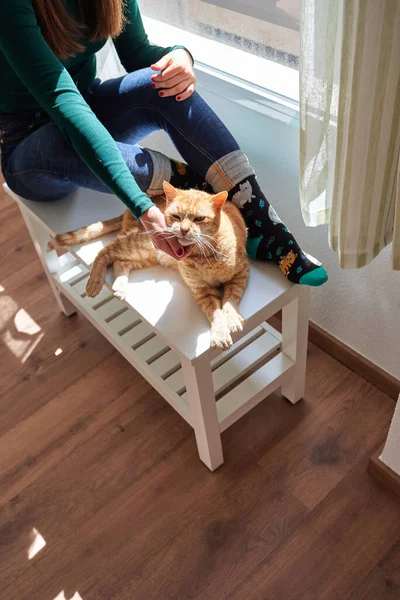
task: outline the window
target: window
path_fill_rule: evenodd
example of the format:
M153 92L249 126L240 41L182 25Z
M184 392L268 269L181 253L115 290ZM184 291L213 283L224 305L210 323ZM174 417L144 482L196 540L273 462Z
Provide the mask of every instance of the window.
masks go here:
M299 42L300 0L140 0L142 14L149 18L235 48L259 57L294 69L298 69Z

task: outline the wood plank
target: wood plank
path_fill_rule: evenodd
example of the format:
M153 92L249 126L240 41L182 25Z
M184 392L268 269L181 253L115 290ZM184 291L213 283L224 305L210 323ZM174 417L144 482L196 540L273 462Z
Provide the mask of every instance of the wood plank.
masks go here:
M48 286L46 278L41 265L37 259L35 253L31 258L21 269L14 271L5 278L1 272L0 284L4 289L4 293L11 296L21 307L28 303L33 305L38 299L42 299L44 295L48 294ZM27 294L27 288L29 285L29 294Z
M377 439L386 435L388 421L393 413L393 403L384 395L355 374L350 374L342 384L325 397L324 404L314 409L307 418L261 457L259 462L273 480L276 475L285 472L287 490L310 509L316 507L325 497L375 445Z
M2 227L0 233L0 243L3 248L8 242L16 243L16 240L20 241L23 239L30 239L25 236L27 231L23 221L21 218L21 213L17 204L9 199L7 195L2 192L2 186L0 189L1 207L1 211L3 222L7 223L7 227Z
M51 550L40 552L35 562L36 569L24 571L23 576L32 598L55 597L66 575L84 599L92 586L97 588L94 594L95 598L110 598L116 591L116 583L121 576L117 589L131 578L136 579L154 557L154 540L157 539L157 551L174 540L178 532L192 521L195 514L206 507L205 501L213 503L226 491L238 483L238 473L247 471L255 463L249 452L224 466L214 479L198 459L192 434L186 424L163 402L156 409L154 396L150 393L135 405L137 410L123 414L122 424L126 435L114 430L100 433L57 466L51 477L49 473L28 490L12 508L13 521L21 525L13 530L13 540L23 531L27 507L35 506L35 517L46 523L42 533L52 539ZM57 497L57 512L45 513L46 507L43 501L49 493ZM76 480L76 461L80 461L85 480ZM18 597L11 583L7 589L9 600ZM172 444L176 444L163 461L157 463L157 458L172 448ZM120 465L127 462L131 468L123 472ZM187 432L184 441L182 435L182 424ZM135 528L127 527L129 520L135 523ZM154 420L154 411L159 412L159 420ZM76 482L76 486L70 486L71 476ZM228 444L227 452L232 452L232 445ZM6 556L16 556L16 550ZM0 515L0 532L3 523ZM25 559L21 564L27 569ZM82 552L86 557L78 559ZM137 415L139 406L143 411ZM17 599L24 600L27 595Z
M29 309L29 314L41 327L45 335L40 343L23 363L16 361L16 369L7 376L2 377L0 403L0 435L24 418L32 414L51 399L55 393L61 392L113 352L113 348L84 318L77 315L68 319L57 311L51 296L47 296L47 301L41 301ZM0 355L5 363L10 365L11 352L4 346ZM56 356L55 352L59 347L63 352Z
M388 491L400 497L400 476L389 467L379 458L382 452L381 448L378 454L370 459L368 467L368 471L370 475Z
M4 588L13 597L13 582L23 575L30 579L25 591L34 594L34 587L43 583L41 563L43 557L46 565L46 578L50 579L52 569L59 567L60 562L76 558L76 540L73 531L80 527L86 528L87 519L100 518L103 509L107 514L111 503L118 501L113 509L117 515L124 506L124 493L135 484L135 489L145 489L140 477L189 434L190 427L145 383L147 393L143 394L143 379L117 355L112 359L120 361L131 374L127 385L126 378L115 373L110 396L98 392L106 386L91 385L89 395L80 393L82 407L87 399L90 407L82 413L72 413L64 435L49 443L37 441L31 455L36 479L29 471L24 473L26 480L18 482L24 486L24 493L0 509L0 532L7 535L7 547L0 545L0 590ZM49 544L35 560L36 569L30 571L26 553L32 527L37 527ZM89 376L91 383L98 378L100 367ZM8 528L7 523L10 512L13 516L13 527ZM68 406L67 397L57 399L57 403ZM62 420L59 421L54 407L53 412L59 427L63 430ZM110 376L110 371L103 366L104 378ZM52 498L52 511L48 505L48 497ZM85 476L77 477L77 464L81 473ZM12 490L17 490L18 480ZM84 381L79 384L84 390ZM104 531L101 526L97 533Z
M1 257L2 261L1 276L3 279L9 276L13 273L20 270L27 264L32 261L32 258L35 254L35 250L26 227L24 223L18 219L17 222L19 225L15 232L15 236L11 235L10 238L1 244Z
M58 461L58 451L61 446L65 455L75 447L77 439L81 438L86 424L90 424L97 413L110 404L129 387L135 399L150 389L146 381L137 374L118 354L114 353L99 364L70 387L54 397L37 411L18 423L0 438L0 454L2 458L0 465L0 505L6 503L18 494ZM26 442L29 438L29 458L26 457ZM101 392L106 388L107 394Z
M278 599L295 600L302 598L317 598L321 600L346 599L363 580L374 566L400 537L400 505L381 490L373 483L365 472L368 458L364 457L341 483L331 491L330 495L313 511L307 516L294 534L279 547L272 557L267 557L264 561L235 591L231 596L231 600L264 600L269 597ZM381 437L378 433L375 437L375 442Z
M357 588L354 591L349 598L349 600L397 600L400 596L400 542L397 542Z
M266 555L271 554L293 533L305 517L305 508L293 498L272 488L268 480L257 467L253 466L244 477L239 477L236 483L217 498L213 503L200 509L191 523L177 534L169 544L162 547L144 566L141 578L124 574L125 585L120 587L118 593L121 600L129 600L133 598L195 598L200 600L230 598L234 592L238 581L242 581L264 560ZM95 587L100 597L106 597L104 590L110 590L110 583L107 587L103 584ZM175 573L174 577L162 577L166 573Z
M309 335L310 341L329 354L337 360L358 374L380 390L388 395L393 399L397 401L400 393L400 381L380 367L347 345L313 322L310 322Z
M20 271L4 279L1 284L4 291L0 291L0 372L0 393L6 393L8 388L7 381L21 369L21 360L27 360L28 354L35 346L35 339L42 336L45 329L53 319L54 315L59 315L55 301L49 297L49 288L46 280L42 273L40 262L35 260Z

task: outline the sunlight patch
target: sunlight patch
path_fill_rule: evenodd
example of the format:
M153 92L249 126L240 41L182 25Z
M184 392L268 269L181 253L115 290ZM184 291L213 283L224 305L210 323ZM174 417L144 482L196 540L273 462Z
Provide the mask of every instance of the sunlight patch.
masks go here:
M41 331L41 327L34 321L24 309L20 309L16 314L14 318L14 323L17 331L29 335L33 335Z
M11 297L6 295L7 296L1 296L0 301L0 327L5 328L10 321L11 321L18 310L18 305Z
M5 290L5 289L0 283L0 292L4 292Z
M60 275L59 278L61 282L66 282L76 276L82 273L82 267L80 266L75 266Z
M36 528L33 528L30 535L32 542L27 552L29 560L33 559L46 545L46 542L43 537Z
M40 326L36 323L24 309L19 309L15 301L10 296L1 296L0 301L0 325L3 331L0 338L3 342L16 358L20 359L23 364L44 336Z

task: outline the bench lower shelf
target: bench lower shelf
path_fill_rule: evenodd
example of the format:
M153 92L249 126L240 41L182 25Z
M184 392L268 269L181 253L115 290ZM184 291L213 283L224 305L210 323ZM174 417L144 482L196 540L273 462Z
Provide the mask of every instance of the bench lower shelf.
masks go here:
M116 299L108 288L104 287L99 295L94 299L88 298L85 294L86 283L89 276L89 270L71 255L64 255L61 266L53 275L56 286L72 303L152 385L189 424L193 427L189 399L187 395L181 362L179 355L169 347L135 311ZM219 355L211 362L211 367L215 394L217 398L217 409L220 431L225 430L245 413L288 380L294 367L294 361L281 351L281 334L267 324L263 323L238 341L230 350Z

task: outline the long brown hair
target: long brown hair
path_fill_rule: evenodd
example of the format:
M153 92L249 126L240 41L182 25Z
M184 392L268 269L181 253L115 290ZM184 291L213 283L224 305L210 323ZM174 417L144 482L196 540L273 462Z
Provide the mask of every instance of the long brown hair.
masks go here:
M79 40L86 36L91 41L96 41L111 37L116 37L121 31L125 22L124 11L124 0L77 0L81 17L79 21L75 20L66 9L63 0L32 0L33 5L43 36L52 50L59 58L64 59L74 56L84 49Z

